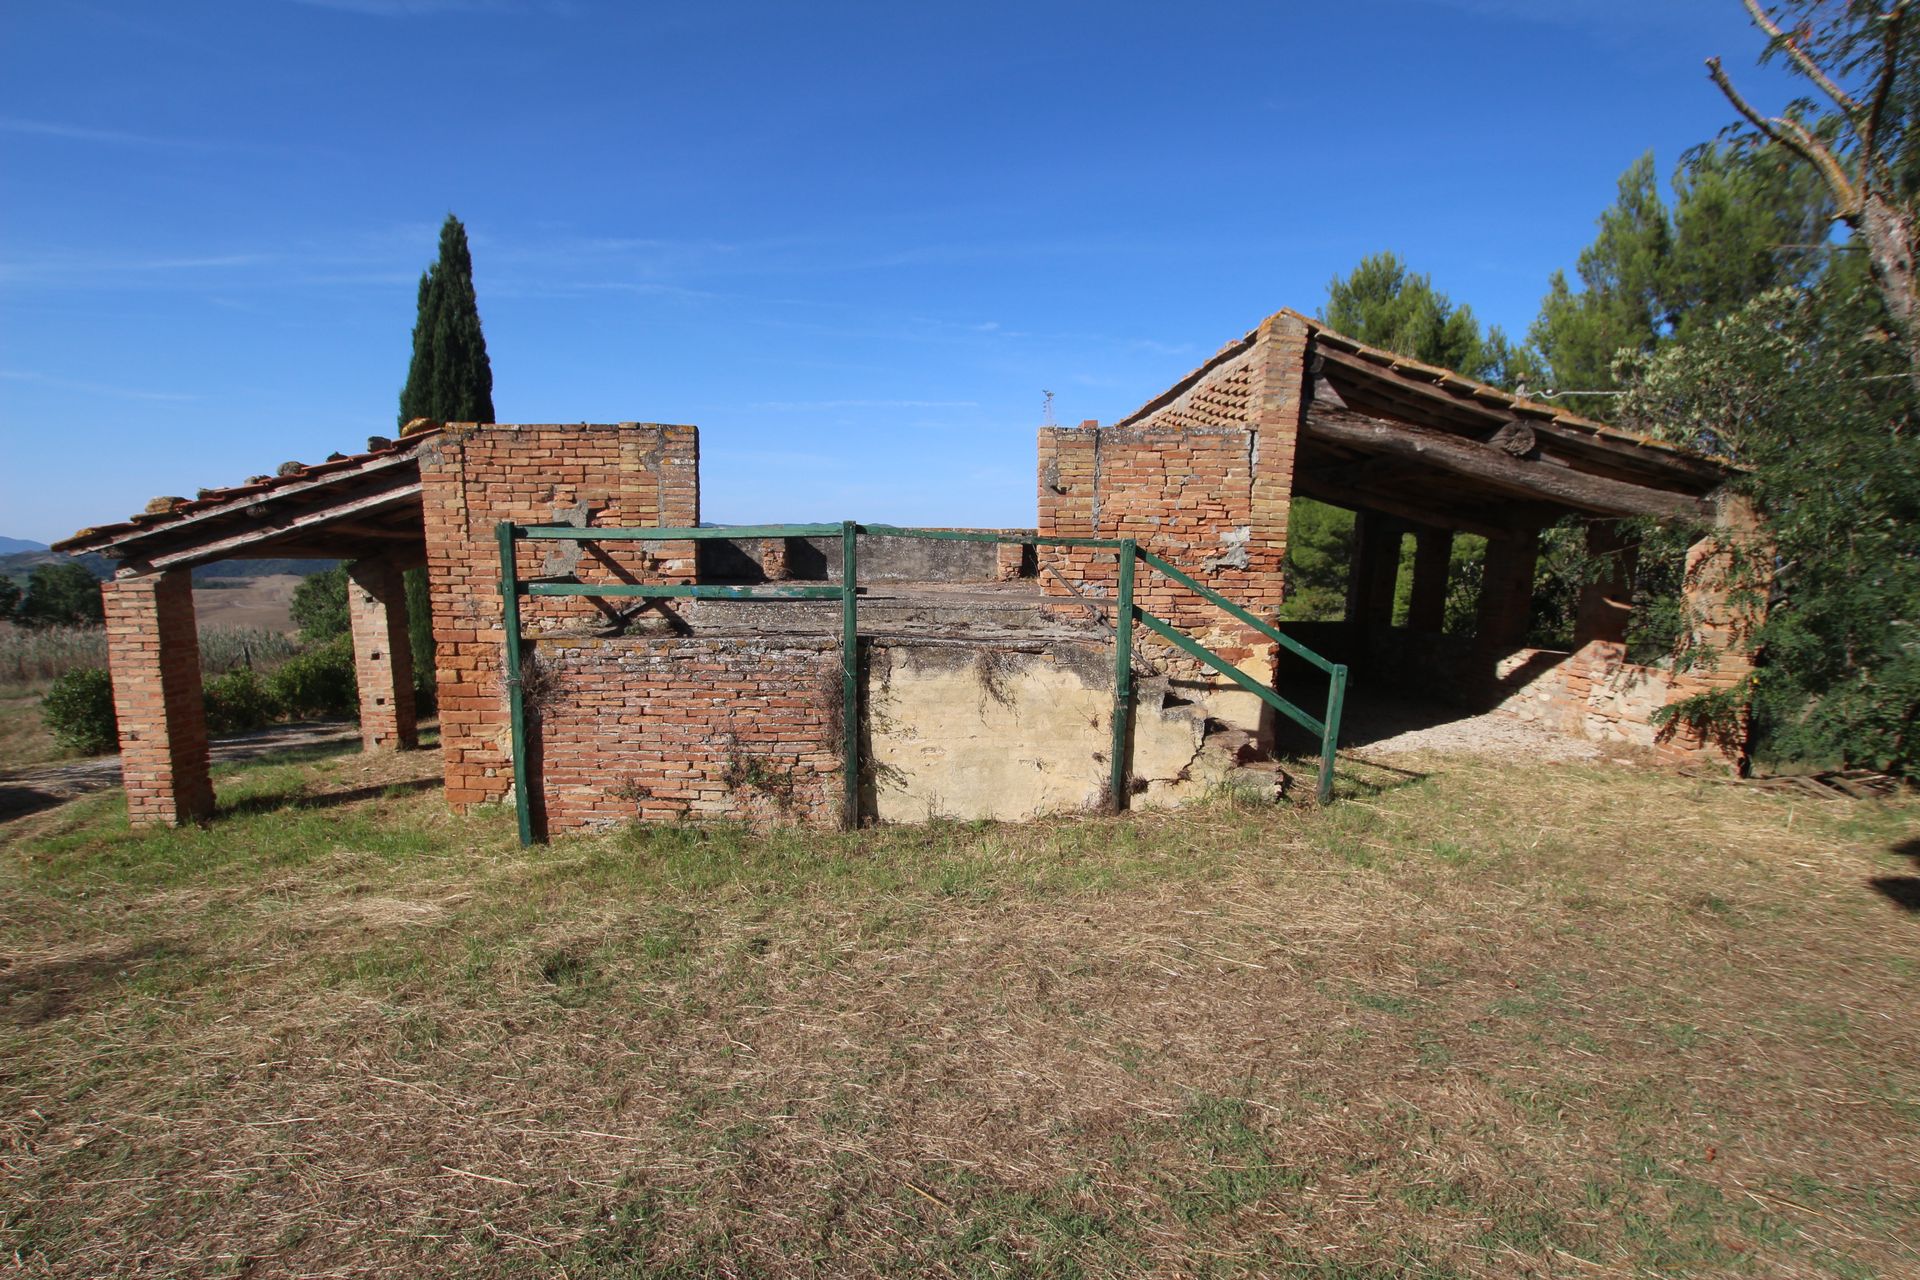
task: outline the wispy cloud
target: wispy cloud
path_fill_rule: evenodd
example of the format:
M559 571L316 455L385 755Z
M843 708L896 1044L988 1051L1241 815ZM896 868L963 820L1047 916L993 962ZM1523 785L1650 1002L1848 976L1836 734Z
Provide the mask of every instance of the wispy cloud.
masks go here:
M747 406L753 410L784 412L828 411L846 409L919 409L980 408L978 401L964 400L857 399L834 399L813 401L776 401L755 403Z
M146 258L94 258L50 255L45 257L0 262L0 283L51 283L75 284L123 281L128 277L156 276L252 268L270 264L278 260L272 255L249 253L234 253L194 256L165 256Z
M163 149L202 150L220 149L224 144L214 141L160 136L113 129L105 129L60 122L0 116L0 132L21 135L114 145Z
M201 398L191 394L117 387L88 382L64 379L32 371L12 370L0 370L0 380L31 383L65 391L133 400L179 402L195 400Z

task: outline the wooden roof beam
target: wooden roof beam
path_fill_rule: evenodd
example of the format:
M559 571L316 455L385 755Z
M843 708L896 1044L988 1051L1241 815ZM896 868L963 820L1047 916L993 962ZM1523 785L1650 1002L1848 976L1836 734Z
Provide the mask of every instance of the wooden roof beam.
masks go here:
M1307 437L1363 452L1415 460L1435 470L1471 479L1487 486L1600 516L1649 516L1708 524L1713 521L1713 505L1700 497L1585 473L1550 461L1514 457L1499 448L1437 430L1350 413L1310 409L1302 430Z
M129 576L191 566L233 557L276 541L290 541L306 547L308 538L325 538L327 528L345 517L391 511L420 502L421 484L417 478L344 502L340 502L292 516L264 519L245 531L123 561L115 576ZM349 534L349 540L360 541L363 534ZM395 478L406 481L405 473Z
M1731 470L1725 464L1653 442L1645 444L1626 433L1603 434L1588 426L1569 426L1550 410L1535 406L1510 406L1497 403L1492 396L1467 398L1450 393L1444 386L1412 377L1398 370L1324 344L1316 344L1315 352L1322 362L1356 382L1341 392L1354 408L1364 410L1366 400L1381 401L1415 415L1437 419L1436 426L1450 421L1495 429L1511 421L1523 421L1537 433L1546 449L1566 452L1572 460L1640 473L1643 477L1668 479L1701 493L1723 485Z

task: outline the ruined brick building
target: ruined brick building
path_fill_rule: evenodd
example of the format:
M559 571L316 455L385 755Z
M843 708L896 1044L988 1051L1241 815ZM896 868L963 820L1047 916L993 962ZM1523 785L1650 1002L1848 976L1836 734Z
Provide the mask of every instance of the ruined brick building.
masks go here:
M1114 673L1116 556L1051 540L1130 538L1271 624L1282 604L1290 506L1309 496L1359 513L1346 621L1284 627L1379 688L1403 682L1472 706L1500 705L1561 732L1644 746L1670 759L1740 760L1740 742L1654 732L1657 709L1745 674L1744 623L1716 553L1756 531L1722 464L1358 344L1283 310L1119 423L1040 431L1036 525L994 542L917 542L877 533L859 538L858 818L1018 817L1112 802L1110 730L1122 721L1127 802L1166 805L1196 794L1296 746L1266 704L1156 634L1139 634L1129 691ZM189 570L231 556L323 556L351 559L350 610L366 748L417 744L401 572L424 564L430 576L447 802L457 809L508 798L515 777L505 664L499 525L694 529L701 523L697 428L625 422L608 425L431 424L358 453L155 504L124 523L79 532L58 548L111 555L119 570L103 588L130 813L135 822L181 823L213 812ZM641 819L729 816L826 824L845 820L843 655L838 607L829 601L602 597L588 592L521 600L528 799L548 831ZM1653 515L1708 530L1688 559L1695 643L1715 659L1677 671L1626 662L1624 569L1586 589L1571 653L1524 648L1540 530L1570 515L1586 521L1589 545L1624 566L1619 520ZM837 554L814 537L514 543L518 579L592 586L838 582ZM1168 579L1145 577L1136 602L1264 687L1295 678L1272 637ZM1489 539L1476 627L1470 639L1440 634L1450 540L1460 530ZM1397 627L1390 616L1403 538L1414 538L1411 614Z

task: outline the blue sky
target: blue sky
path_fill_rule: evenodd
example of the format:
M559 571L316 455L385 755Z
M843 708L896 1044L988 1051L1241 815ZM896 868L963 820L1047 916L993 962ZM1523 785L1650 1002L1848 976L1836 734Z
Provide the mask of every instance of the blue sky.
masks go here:
M1730 118L1700 63L1718 52L1758 101L1777 106L1794 91L1779 70L1752 67L1761 45L1735 0L1350 0L1345 4L633 4L567 0L246 0L232 3L72 2L0 8L0 534L48 540L134 512L154 494L189 494L392 432L419 279L448 210L468 224L502 421L685 421L702 427L705 518L1030 525L1034 508L1033 435L1050 389L1058 422L1117 419L1277 307L1318 308L1328 280L1367 253L1394 248L1485 319L1524 333L1554 267L1570 267L1626 165L1651 148L1663 168Z

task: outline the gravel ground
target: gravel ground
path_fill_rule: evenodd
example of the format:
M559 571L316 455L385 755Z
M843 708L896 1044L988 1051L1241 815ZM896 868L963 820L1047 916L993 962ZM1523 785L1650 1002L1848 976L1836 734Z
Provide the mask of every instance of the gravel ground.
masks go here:
M1514 761L1564 762L1602 758L1602 744L1554 733L1499 712L1464 715L1455 709L1426 704L1389 704L1354 708L1343 718L1342 748L1372 756L1404 755L1424 752L1462 754Z

